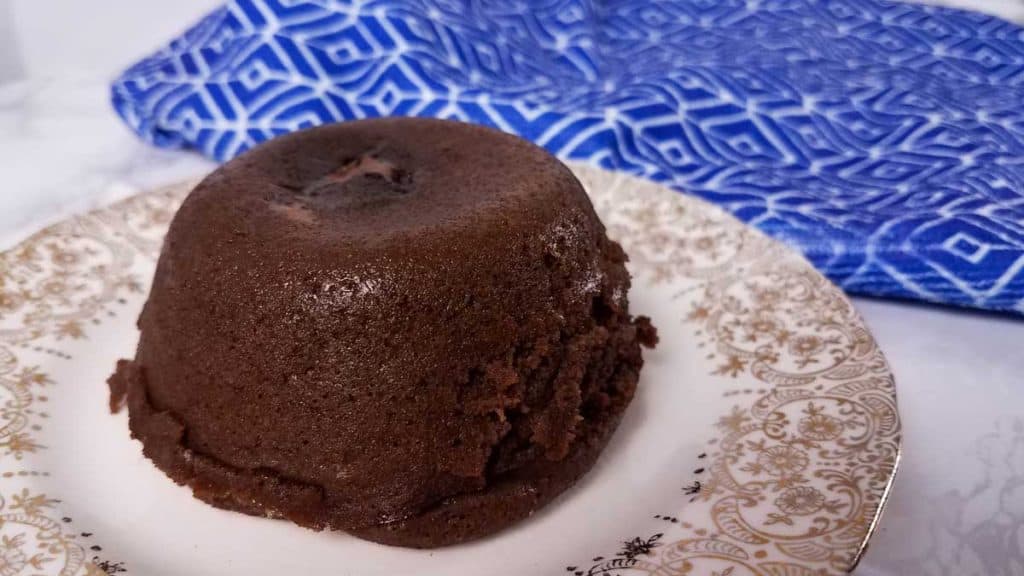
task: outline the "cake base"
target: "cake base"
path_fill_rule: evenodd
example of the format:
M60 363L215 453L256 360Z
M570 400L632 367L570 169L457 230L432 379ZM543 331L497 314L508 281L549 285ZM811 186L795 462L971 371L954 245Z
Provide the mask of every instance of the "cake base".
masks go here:
M313 530L333 529L343 530L363 539L389 545L417 548L432 548L465 542L487 536L529 516L576 483L594 464L616 429L635 388L637 374L631 370L615 374L627 393L588 417L582 422L567 455L558 461L539 458L491 479L484 489L445 499L414 515L378 524L359 527L339 526L325 504L326 498L321 487L284 478L270 470L246 470L236 468L186 447L186 428L175 414L154 408L149 402L143 373L130 361L122 360L108 382L111 390L111 411L118 411L127 401L132 437L141 441L144 455L178 484L190 486L195 497L216 507L262 517L286 519Z

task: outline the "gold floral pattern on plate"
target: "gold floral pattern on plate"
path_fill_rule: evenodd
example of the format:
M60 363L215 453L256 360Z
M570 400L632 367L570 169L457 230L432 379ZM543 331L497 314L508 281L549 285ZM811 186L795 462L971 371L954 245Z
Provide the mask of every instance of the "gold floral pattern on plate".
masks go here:
M73 359L62 349L67 342L86 338L89 328L96 328L120 306L127 294L140 294L150 279L133 276L131 263L140 258L154 259L174 210L188 189L180 185L135 197L111 207L56 224L36 234L14 248L0 254L0 468L0 576L56 574L61 576L115 574L125 571L121 563L100 558L101 547L86 541L93 534L70 530L71 518L59 515L60 500L36 491L33 480L50 472L27 469L22 465L25 456L47 448L36 437L50 417L46 407L49 394L59 393L59 387L40 365L39 358Z
M696 341L708 350L709 371L707 385L720 385L733 406L717 420L718 433L709 439L706 468L689 491L695 498L670 516L673 522L657 535L657 544L641 555L628 553L630 540L616 557L574 572L623 574L765 576L843 573L853 569L866 546L887 495L898 461L901 429L896 404L894 382L883 355L846 296L798 255L715 207L667 191L657 184L584 166L575 166L611 236L623 243L637 281L671 285L685 309L683 320L692 327ZM763 387L751 389L750 376Z
M900 430L893 380L883 356L846 297L800 257L714 207L646 181L582 165L573 165L609 231L629 252L636 285L670 288L673 315L655 318L656 323L682 322L694 336L682 345L699 347L706 357L706 385L721 388L721 409L692 478L680 478L679 498L651 520L648 534L623 536L620 551L568 569L575 574L790 576L842 573L852 568L861 554L886 498L898 459ZM0 533L0 576L23 574L111 574L125 571L125 565L100 558L88 532L73 532L60 513L59 495L40 494L33 479L50 472L25 468L23 456L47 449L36 436L48 424L47 399L63 386L41 367L50 356L73 362L68 344L87 338L131 296L140 298L150 278L136 276L134 263L154 261L169 220L190 186L183 184L140 196L48 228L0 256Z

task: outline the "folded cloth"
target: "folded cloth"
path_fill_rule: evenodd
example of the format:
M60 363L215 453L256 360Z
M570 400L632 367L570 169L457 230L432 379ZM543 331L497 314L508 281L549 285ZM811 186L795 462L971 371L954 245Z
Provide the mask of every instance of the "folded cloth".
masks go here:
M125 71L112 86L113 105L132 129L157 146L194 148L223 161L275 135L335 120L390 115L437 116L487 124L532 140L561 156L641 175L715 202L745 221L802 250L815 265L848 291L1024 313L1024 30L1000 19L962 11L873 0L412 0L328 1L232 0L161 50Z

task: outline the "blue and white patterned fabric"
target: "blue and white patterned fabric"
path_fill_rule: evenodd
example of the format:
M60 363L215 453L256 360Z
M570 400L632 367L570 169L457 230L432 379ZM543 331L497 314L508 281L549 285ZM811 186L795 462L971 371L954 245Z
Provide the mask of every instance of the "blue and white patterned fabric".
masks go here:
M821 270L850 292L923 300L1024 313L1024 30L999 19L966 12L873 0L234 0L122 75L113 86L113 103L123 119L146 140L163 147L192 147L223 161L274 135L335 120L388 115L436 116L487 124L532 140L561 156L641 175L715 202L742 219L802 250Z

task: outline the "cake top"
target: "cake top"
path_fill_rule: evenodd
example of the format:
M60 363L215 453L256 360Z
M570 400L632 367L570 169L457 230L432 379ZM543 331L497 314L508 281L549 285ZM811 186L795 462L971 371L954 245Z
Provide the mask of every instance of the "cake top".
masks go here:
M556 211L566 205L566 189L584 193L567 168L539 147L493 129L455 122L416 118L384 118L329 125L277 138L225 165L198 188L196 202L214 207L228 205L267 217L265 224L278 228L283 221L293 233L322 235L333 241L388 242L413 232L422 241L422 234L453 226L493 224L502 220L550 220L550 214L535 214L539 211Z

